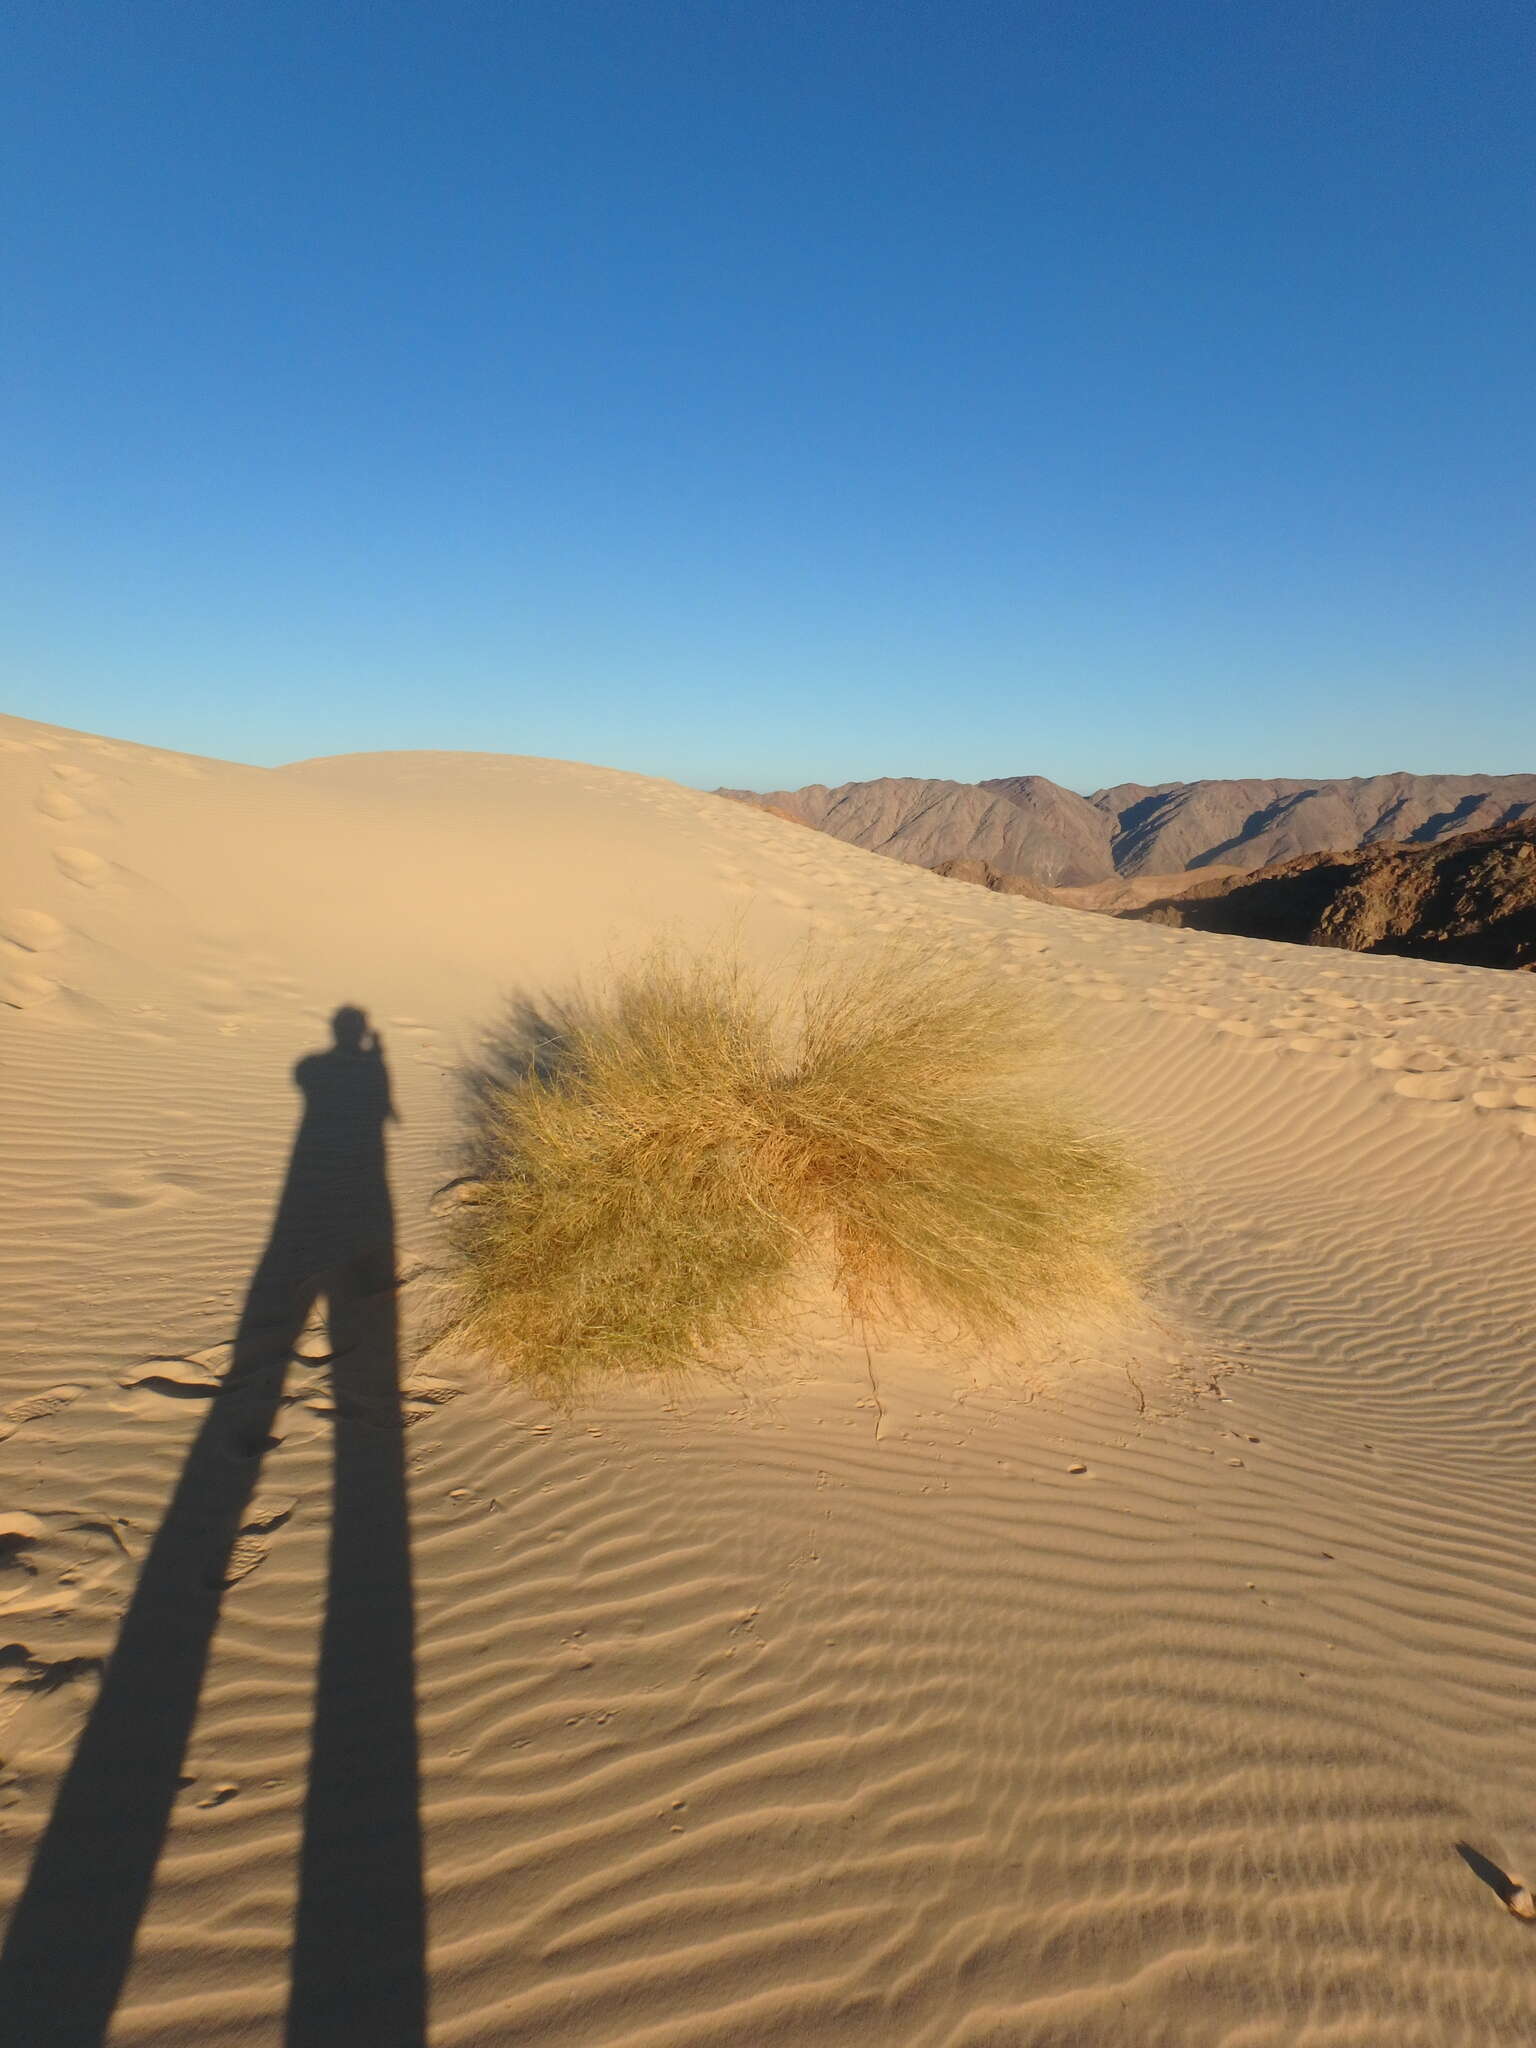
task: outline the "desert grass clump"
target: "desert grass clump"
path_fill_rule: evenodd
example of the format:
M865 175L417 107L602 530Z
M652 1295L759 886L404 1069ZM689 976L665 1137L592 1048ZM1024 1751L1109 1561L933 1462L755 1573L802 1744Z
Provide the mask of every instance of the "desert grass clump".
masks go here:
M850 1316L985 1341L1009 1333L1040 1311L1094 1298L1120 1285L1120 1251L1136 1177L1120 1148L1052 1102L1038 1079L1045 1039L1027 1004L990 969L928 964L907 954L802 971L785 995L772 996L735 961L660 953L617 978L605 998L574 1003L483 1096L485 1174L465 1215L459 1328L546 1391L569 1390L594 1370L672 1372L763 1332L782 1311L797 1272L825 1264Z

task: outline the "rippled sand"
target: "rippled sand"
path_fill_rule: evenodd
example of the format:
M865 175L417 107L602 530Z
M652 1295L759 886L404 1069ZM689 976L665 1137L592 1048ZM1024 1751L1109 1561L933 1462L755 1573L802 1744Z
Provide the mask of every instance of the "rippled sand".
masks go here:
M1502 1909L1505 1880L1535 1874L1536 980L1160 930L949 884L725 801L615 771L518 758L417 753L249 770L7 720L0 763L12 839L0 900L5 1162L0 1257L9 1339L0 1389L0 1907L31 1886L0 1980L26 1972L25 2048L98 2040L144 2048L274 2048L281 2041L698 2048L770 2043L1035 2048L1443 2048L1536 2040L1536 1931ZM552 1414L426 1337L465 1126L459 1075L510 1000L555 994L656 933L715 940L732 931L765 962L892 932L995 965L1058 1016L1078 1094L1136 1137L1161 1177L1141 1316L994 1357L943 1361L810 1319L738 1381ZM207 1429L240 1344L301 1107L291 1073L350 1002L380 1029L398 1121L384 1127L401 1285L363 1301L353 1368L314 1324L249 1457L193 1678L149 1548L187 1469L235 1488ZM67 1818L98 1757L175 1756L164 1718L183 1694L197 1710L158 1822L131 1790L89 1836ZM401 1385L390 1415L357 1374L384 1344ZM351 1875L373 1908L321 1940ZM136 1632L105 1692L99 1674L126 1610ZM376 1532L409 1520L410 1577ZM104 1874L143 1869L143 1900Z

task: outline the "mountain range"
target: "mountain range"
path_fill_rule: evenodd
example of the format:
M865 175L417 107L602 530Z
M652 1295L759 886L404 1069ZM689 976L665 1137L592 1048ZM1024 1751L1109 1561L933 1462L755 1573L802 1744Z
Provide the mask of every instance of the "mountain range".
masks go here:
M1170 875L1209 867L1250 870L1311 854L1357 848L1384 841L1426 845L1454 835L1536 818L1536 774L1465 775L1393 773L1333 780L1254 779L1118 785L1084 796L1036 775L1006 776L974 783L895 777L769 793L722 789L719 794L768 809L872 851L928 868L955 861L981 862L1000 876L1023 876L1052 888L1100 883L1118 876Z

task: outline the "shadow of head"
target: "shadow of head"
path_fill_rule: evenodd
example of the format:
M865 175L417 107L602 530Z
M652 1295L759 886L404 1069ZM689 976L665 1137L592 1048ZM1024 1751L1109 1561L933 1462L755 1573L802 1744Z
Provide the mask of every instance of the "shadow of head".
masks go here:
M362 1051L372 1035L366 1011L354 1005L347 1004L337 1008L330 1021L335 1046L341 1051Z

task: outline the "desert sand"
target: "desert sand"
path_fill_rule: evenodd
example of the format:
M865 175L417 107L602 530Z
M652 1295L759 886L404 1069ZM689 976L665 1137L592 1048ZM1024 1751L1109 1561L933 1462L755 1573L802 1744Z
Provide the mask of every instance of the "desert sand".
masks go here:
M720 798L617 771L520 757L395 753L250 769L9 720L0 729L8 844L0 912L5 1142L0 1239L7 1332L0 1410L0 1910L10 1914L0 2038L30 2048L274 2048L279 2042L676 2048L789 2042L912 2048L1445 2048L1536 2040L1536 1931L1502 1908L1501 1877L1536 1874L1536 980L1140 926L955 885ZM985 959L1056 1017L1079 1099L1131 1135L1158 1175L1141 1311L1123 1323L948 1361L812 1321L740 1379L673 1393L630 1388L561 1415L429 1336L466 1129L462 1076L512 1002L555 995L656 935L714 944L734 932L754 960L906 934L935 955ZM374 1125L372 1197L392 1209L400 1283L356 1304L360 1343L398 1368L403 1433L313 1332L238 1475L197 1446L262 1271L300 1117L295 1062L327 1053L337 1006L360 1005L380 1034L396 1120ZM166 1543L129 1609L183 1470L239 1500L225 1587L178 1589Z

